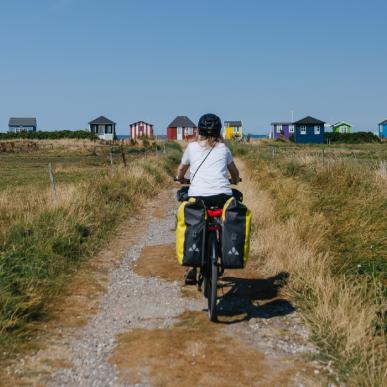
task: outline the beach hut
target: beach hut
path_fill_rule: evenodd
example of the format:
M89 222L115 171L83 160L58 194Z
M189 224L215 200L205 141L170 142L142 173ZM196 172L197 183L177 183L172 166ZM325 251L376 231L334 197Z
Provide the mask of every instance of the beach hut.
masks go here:
M114 140L116 137L116 123L112 121L104 116L101 116L89 122L89 131L97 135L100 139L107 140Z
M11 117L9 120L8 128L9 132L13 133L24 132L28 131L29 132L35 132L37 129L37 119L34 117Z
M289 122L275 122L271 123L271 133L270 138L275 139L281 139L279 138L288 139L294 135L295 128L293 123Z
M386 120L379 123L379 132L378 130L379 137L384 139L387 138L387 120Z
M243 136L243 126L242 121L224 121L224 137L226 140L242 138Z
M130 135L131 139L135 140L140 137L149 137L147 138L153 137L153 129L154 125L146 122L144 121L139 121L129 125L130 131Z
M310 116L308 116L294 123L294 131L295 129L294 138L295 142L301 144L320 144L324 143L325 122L317 119Z
M197 133L197 126L186 116L178 116L168 125L167 132L167 138L170 140L190 140L196 137Z
M349 123L344 121L340 121L332 125L331 124L332 132L337 133L351 133L352 131L352 125Z

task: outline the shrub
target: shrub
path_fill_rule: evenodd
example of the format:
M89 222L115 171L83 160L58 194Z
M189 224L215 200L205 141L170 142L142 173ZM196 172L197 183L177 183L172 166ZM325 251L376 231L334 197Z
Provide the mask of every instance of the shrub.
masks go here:
M325 132L325 141L328 141L332 143L347 143L349 144L366 143L381 142L380 138L371 132L363 132L345 133Z
M30 131L26 131L15 133L0 133L0 140L17 139L67 139L65 138L74 139L86 139L95 140L99 138L93 133L83 130L72 131L68 130L64 130L62 131L38 131L34 132Z
M179 143L172 141L167 141L166 140L165 145L166 150L171 150L179 152L181 152L182 149Z

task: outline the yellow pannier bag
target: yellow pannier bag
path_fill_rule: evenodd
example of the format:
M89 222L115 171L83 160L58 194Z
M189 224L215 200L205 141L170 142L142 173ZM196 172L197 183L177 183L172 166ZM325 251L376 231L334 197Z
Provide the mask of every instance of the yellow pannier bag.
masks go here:
M251 211L242 203L236 200L236 198L232 197L225 204L223 208L222 221L222 234L221 238L222 244L222 257L223 267L227 269L236 269L245 267L248 259L250 244L251 216Z
M181 203L178 209L177 215L176 238L176 253L179 264L190 267L197 267L201 266L205 240L206 224L206 210L202 202L198 202L195 198L190 198L189 200Z

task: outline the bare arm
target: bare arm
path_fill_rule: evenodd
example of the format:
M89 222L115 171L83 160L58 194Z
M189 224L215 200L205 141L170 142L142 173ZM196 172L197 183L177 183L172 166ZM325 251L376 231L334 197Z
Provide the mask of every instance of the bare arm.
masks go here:
M178 180L183 180L186 173L190 165L180 164L177 171L177 176L176 176Z
M234 162L232 161L228 166L228 170L231 176L231 180L232 184L238 184L240 180L239 172Z

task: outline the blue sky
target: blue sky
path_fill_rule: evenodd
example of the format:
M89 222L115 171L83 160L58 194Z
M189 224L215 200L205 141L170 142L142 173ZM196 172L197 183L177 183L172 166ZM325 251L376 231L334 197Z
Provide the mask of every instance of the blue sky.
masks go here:
M164 133L166 125L177 115L186 115L196 121L202 113L214 112L226 120L242 119L248 132L266 133L271 121L289 120L293 109L295 118L311 115L331 123L340 120L353 122L356 130L377 130L377 123L387 118L387 2L383 0L291 0L262 1L258 0L92 0L0 0L0 131L6 131L9 116L37 116L40 130L75 129L85 128L88 121L103 114L117 122L119 133L126 134L129 122L145 120L155 124L157 132Z

